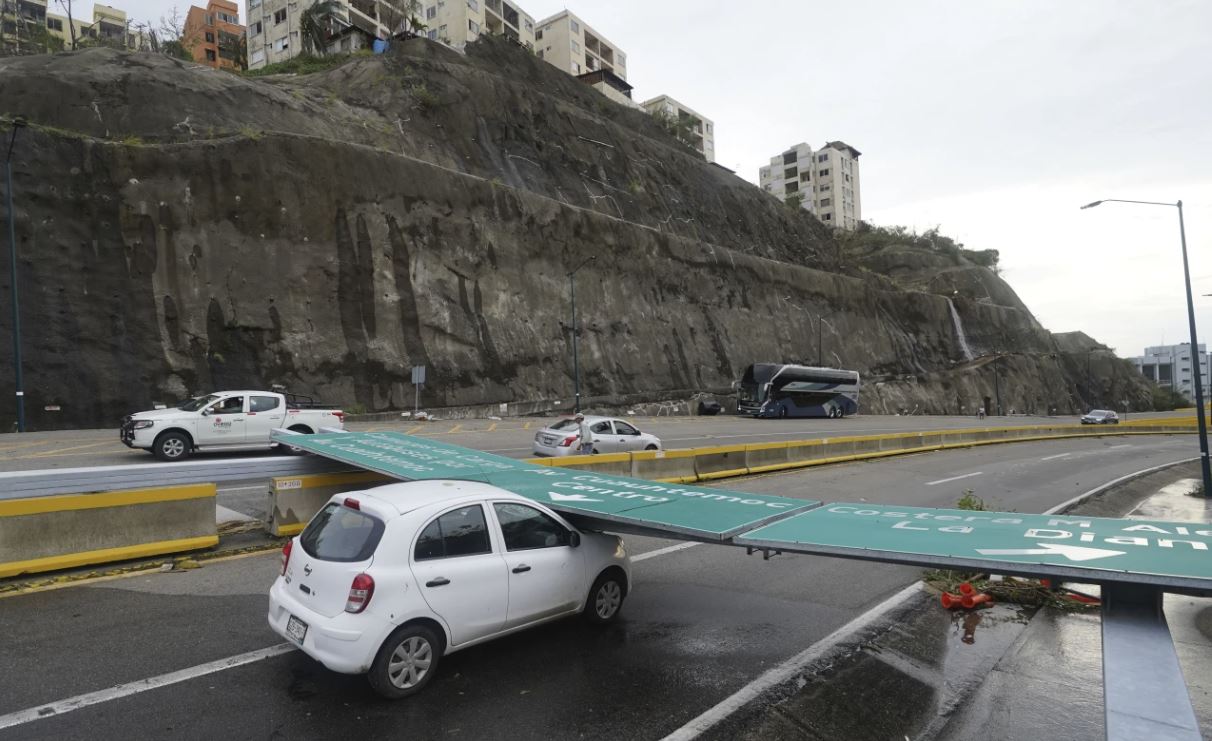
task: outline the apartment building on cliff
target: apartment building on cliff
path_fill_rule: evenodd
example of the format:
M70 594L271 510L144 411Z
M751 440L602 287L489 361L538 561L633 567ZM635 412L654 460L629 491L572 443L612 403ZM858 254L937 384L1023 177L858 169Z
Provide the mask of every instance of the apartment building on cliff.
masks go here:
M842 141L830 141L819 150L814 150L806 143L799 143L770 159L770 164L761 168L759 174L759 185L767 192L785 202L795 203L828 225L838 229L851 230L856 228L861 220L861 196L859 159L861 152Z
M684 140L702 154L707 162L715 162L714 135L714 122L701 114L667 95L661 95L639 104L643 109L652 115L662 117L672 125L677 136Z
M238 5L231 0L210 0L205 8L194 6L189 8L181 40L182 45L192 54L195 61L216 68L239 69L240 44L245 38L246 28L240 24Z
M461 49L467 44L486 34L506 37L529 49L534 49L536 24L533 17L508 0L446 0L442 2L427 1L423 8L426 35L432 40L440 40L455 48Z
M94 4L91 22L50 12L50 0L0 0L0 52L7 54L44 53L72 49L73 36L78 47L101 45L132 50L150 50L150 38L147 33L134 27L125 11L105 5Z

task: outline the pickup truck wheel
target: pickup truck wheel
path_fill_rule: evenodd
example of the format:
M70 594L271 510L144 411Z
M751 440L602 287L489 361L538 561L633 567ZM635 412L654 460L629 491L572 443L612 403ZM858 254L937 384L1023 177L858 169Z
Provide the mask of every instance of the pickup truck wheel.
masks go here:
M656 445L650 444L644 449L647 451L655 451L659 449Z
M152 446L152 454L161 461L179 461L187 459L192 454L192 442L185 433L169 431L164 433L157 437Z

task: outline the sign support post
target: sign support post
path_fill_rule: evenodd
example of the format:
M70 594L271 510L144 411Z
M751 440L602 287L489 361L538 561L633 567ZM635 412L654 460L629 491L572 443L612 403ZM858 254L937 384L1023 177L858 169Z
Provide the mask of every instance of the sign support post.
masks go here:
M425 383L426 377L426 366L422 365L412 366L412 382L414 386L414 415L419 409L419 391L421 386Z

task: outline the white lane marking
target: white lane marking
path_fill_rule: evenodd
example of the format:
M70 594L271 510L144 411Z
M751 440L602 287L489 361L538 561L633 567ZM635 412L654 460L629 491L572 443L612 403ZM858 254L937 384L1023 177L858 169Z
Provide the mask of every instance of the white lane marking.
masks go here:
M85 694L48 704L0 716L0 730L28 723L39 719L61 715L72 711L206 675L291 652L297 648L290 643L282 643L267 648L242 654L151 678L114 686L105 690ZM630 560L635 563L687 549L702 544L697 542L686 542L639 554Z
M54 717L83 708L185 681L217 672L295 651L296 647L288 643L282 643L273 646L146 679L114 686L104 690L80 695L55 702L0 716L0 729L10 728L48 717Z
M806 666L818 660L853 634L882 619L884 615L902 604L923 588L919 582L915 582L839 628L781 664L769 670L716 705L665 737L662 741L689 741L697 737L762 695L766 691L791 679Z
M701 544L697 542L685 542L679 544L658 549L640 554L632 557L630 562L634 563L690 548Z
M217 489L217 493L221 494L224 493L238 491L257 490L269 492L270 487L266 483L261 485L232 487L221 488Z
M1120 444L1118 445L1113 445L1108 447L1107 450L1112 450L1132 447L1132 444Z
M975 472L925 483L926 486L931 486L981 475L984 472Z
M1050 456L1044 457L1039 460L1043 461L1047 461L1069 456L1072 454L1066 451L1066 453L1062 453Z

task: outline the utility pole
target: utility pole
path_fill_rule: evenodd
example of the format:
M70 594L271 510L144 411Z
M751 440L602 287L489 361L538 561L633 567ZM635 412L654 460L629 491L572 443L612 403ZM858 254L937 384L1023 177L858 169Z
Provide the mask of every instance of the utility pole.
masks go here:
M1197 409L1196 414L1199 437L1201 469L1204 497L1212 497L1212 468L1209 461L1209 450L1200 364L1195 318L1189 268L1182 200L1175 203L1114 199L1104 199L1084 205L1082 209L1095 207L1105 202L1112 202L1174 207L1178 210L1181 249L1182 253L1190 338L1190 353L1194 362L1193 382Z
M15 399L17 419L17 432L25 432L24 397L22 370L20 318L17 267L17 246L15 232L15 215L13 201L12 168L12 157L18 130L26 126L25 118L15 117L12 121L12 132L5 162L6 184L6 204L10 250L10 275L12 306L12 337L14 364Z
M567 274L570 281L570 291L572 322L572 340L574 367L574 413L581 412L581 397L578 350L578 329L575 296L575 274L583 267L590 262L596 260L596 256L590 256L583 261L575 268Z

